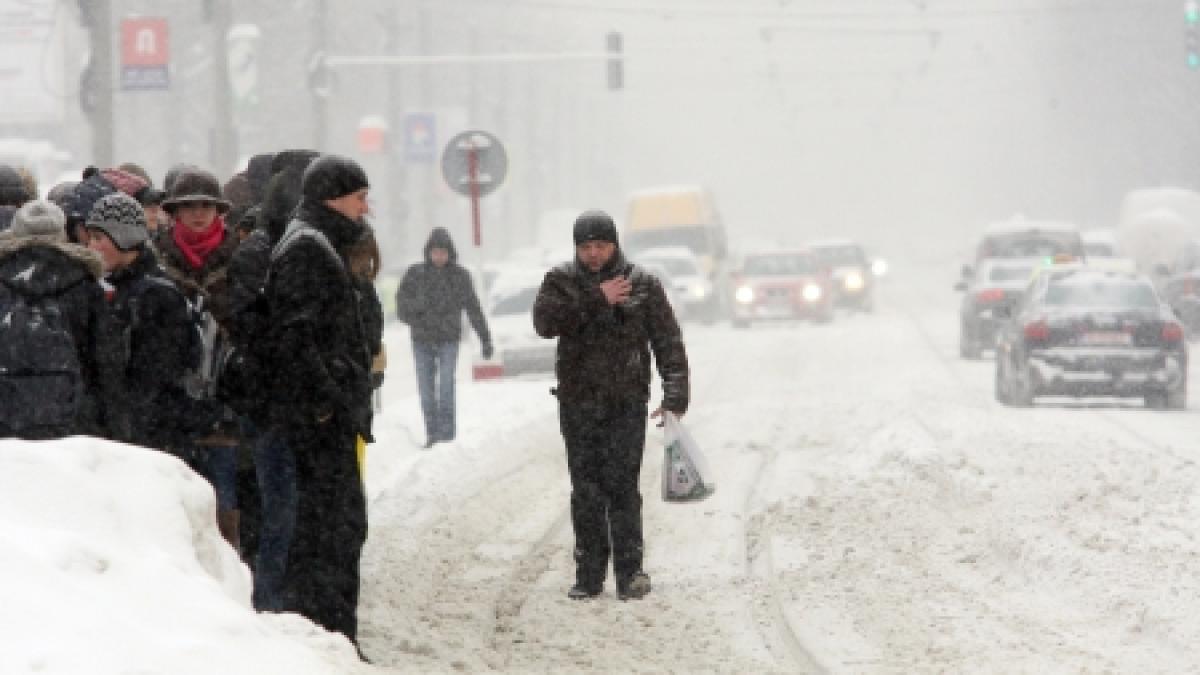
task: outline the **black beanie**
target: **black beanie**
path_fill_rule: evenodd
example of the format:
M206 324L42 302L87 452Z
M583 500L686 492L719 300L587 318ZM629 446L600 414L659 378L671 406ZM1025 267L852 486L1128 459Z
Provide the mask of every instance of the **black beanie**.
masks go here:
M589 210L581 214L576 220L574 226L574 241L577 246L588 241L604 241L618 244L617 231L614 223L611 217L603 211L597 210Z
M369 187L366 174L362 167L351 159L334 155L323 155L310 163L302 176L302 196L308 199L320 202L339 198Z

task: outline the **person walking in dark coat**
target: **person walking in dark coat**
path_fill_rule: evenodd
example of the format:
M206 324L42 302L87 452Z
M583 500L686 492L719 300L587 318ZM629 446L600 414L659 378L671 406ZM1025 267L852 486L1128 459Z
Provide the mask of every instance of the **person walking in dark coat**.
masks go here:
M26 202L13 215L12 226L0 236L0 297L5 317L0 333L5 348L0 360L0 436L8 438L45 439L77 434L102 435L101 423L98 354L107 347L103 331L104 297L99 281L103 269L99 257L87 249L67 242L62 209L47 200ZM62 316L63 322L55 321L52 316Z
M367 535L367 518L363 488L356 460L355 443L358 436L368 437L370 354L352 278L340 252L363 236L369 184L364 170L352 160L326 154L313 162L304 173L301 200L297 213L273 251L265 294L271 323L270 337L275 356L271 406L272 433L278 433L295 456L298 512L288 554L283 609L297 612L332 631L341 632L356 643L360 554Z
M398 319L409 325L420 398L427 436L426 449L440 441L452 441L456 434L455 374L459 345L462 335L462 316L465 312L481 343L483 358L492 358L493 348L488 327L468 271L457 262L457 253L449 232L444 228L434 228L424 248L424 262L410 266L398 287L396 301Z
M89 248L103 261L108 291L109 311L106 324L113 348L105 353L102 363L105 419L110 439L162 450L181 441L188 423L186 397L181 382L187 367L191 327L186 301L160 267L148 244L150 237L144 210L133 198L117 193L100 198L85 222Z
M659 279L626 261L619 248L616 229L611 218L602 211L587 211L574 224L575 260L547 272L533 307L533 325L540 336L558 339L556 369L561 429L566 446L568 468L572 486L571 513L575 536L576 583L567 594L573 599L591 598L602 592L610 555L619 599L640 598L650 591L650 579L642 567L644 546L638 480L643 455L651 377L650 358L652 353L663 385L663 403L649 416L658 418L664 410L682 416L689 405L689 369L681 332Z

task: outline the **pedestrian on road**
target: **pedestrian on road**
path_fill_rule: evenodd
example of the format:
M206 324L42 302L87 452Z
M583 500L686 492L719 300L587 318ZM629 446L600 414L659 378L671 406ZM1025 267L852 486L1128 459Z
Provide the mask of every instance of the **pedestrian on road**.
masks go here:
M365 172L357 163L342 157L325 154L311 163L304 173L301 188L302 198L295 215L272 252L265 293L271 325L270 338L275 357L270 406L271 433L280 435L296 460L297 516L287 559L283 610L298 612L329 630L341 632L356 644L360 554L367 535L367 513L355 445L358 435L369 440L370 395L369 390L370 352L351 275L341 252L364 236L369 184Z
M449 232L440 227L433 230L424 248L424 262L411 265L400 283L396 298L398 319L409 325L419 393L423 414L428 448L439 442L455 440L456 431L455 371L462 332L462 316L465 312L480 341L484 359L491 358L493 350L489 329L468 271L457 262L457 253Z
M627 261L619 248L616 228L610 216L600 210L581 213L574 225L575 259L547 272L533 307L534 328L544 338L558 338L556 368L561 432L565 439L568 469L572 486L571 511L575 540L576 582L567 595L573 599L591 598L602 592L610 555L619 599L641 598L651 590L650 578L643 569L644 545L638 480L643 455L651 377L650 358L652 353L664 388L662 403L649 417L659 417L665 410L683 416L689 404L689 368L681 332L660 280Z

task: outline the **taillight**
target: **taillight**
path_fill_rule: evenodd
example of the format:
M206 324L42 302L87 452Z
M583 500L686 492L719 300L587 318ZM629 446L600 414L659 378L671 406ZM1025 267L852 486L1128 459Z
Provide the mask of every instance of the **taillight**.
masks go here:
M981 303L992 303L1002 301L1006 295L1002 289L985 289L976 294L976 300Z
M1171 342L1179 342L1183 340L1184 336L1184 332L1182 327L1179 323L1169 322L1163 325L1162 330L1162 337L1164 341Z
M1039 320L1025 325L1024 330L1024 335L1027 340L1044 341L1049 339L1050 332L1047 322Z

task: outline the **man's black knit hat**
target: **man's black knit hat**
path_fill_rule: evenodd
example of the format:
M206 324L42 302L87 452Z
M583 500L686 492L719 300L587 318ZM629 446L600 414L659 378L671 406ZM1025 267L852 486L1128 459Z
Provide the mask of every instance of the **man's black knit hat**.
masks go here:
M334 155L323 155L310 163L304 173L302 181L302 195L307 199L320 202L339 198L369 187L367 175L360 165L351 159Z
M577 246L588 241L604 241L618 244L617 231L613 220L608 214L600 210L589 210L581 214L576 220L574 226L574 241Z

